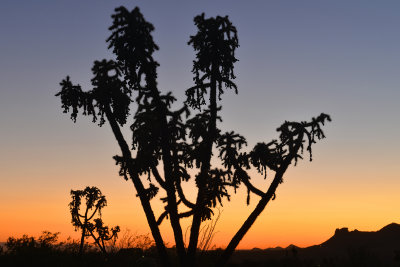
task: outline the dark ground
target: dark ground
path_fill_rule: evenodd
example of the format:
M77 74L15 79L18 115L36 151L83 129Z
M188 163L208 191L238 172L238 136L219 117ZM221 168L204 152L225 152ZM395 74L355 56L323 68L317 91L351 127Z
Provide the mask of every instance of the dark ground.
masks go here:
M392 223L376 232L348 231L348 228L337 229L332 237L322 244L305 248L301 248L291 245L286 248L278 248L243 250L236 251L231 259L229 266L239 267L243 266L248 267L254 266L283 267L359 267L400 266L400 225ZM69 243L62 246L55 244L44 244L21 242L8 250L0 249L0 266L158 266L156 251L152 248L145 251L135 248L115 250L107 258L93 248L89 249L83 256L78 256L77 243ZM199 255L198 266L213 266L222 250L212 250ZM174 260L174 252L171 248L170 253Z

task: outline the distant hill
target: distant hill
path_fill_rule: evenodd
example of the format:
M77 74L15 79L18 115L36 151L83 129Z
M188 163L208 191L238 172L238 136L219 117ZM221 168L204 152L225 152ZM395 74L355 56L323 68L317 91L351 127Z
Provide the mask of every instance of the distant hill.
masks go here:
M356 230L350 231L346 228L337 229L331 238L319 245L302 249L301 253L307 257L318 255L319 258L324 258L332 257L353 259L362 258L368 259L371 261L376 261L393 262L399 258L400 246L400 224L392 223L375 232L373 231L369 232Z
M392 223L379 230L369 232L356 230L350 231L346 228L336 229L334 235L326 241L318 245L302 248L292 245L285 248L278 247L261 250L257 249L246 251L237 251L234 256L233 262L269 262L273 264L277 261L294 262L303 266L312 266L316 265L323 266L369 266L373 267L380 266L400 266L400 224ZM292 266L291 264L286 266Z
M400 243L400 224L392 223L375 232L365 232L356 230L350 231L346 228L336 229L335 233L330 239L319 245L322 247L332 249L339 250L345 247L364 247L380 249L385 247L389 248L398 246Z

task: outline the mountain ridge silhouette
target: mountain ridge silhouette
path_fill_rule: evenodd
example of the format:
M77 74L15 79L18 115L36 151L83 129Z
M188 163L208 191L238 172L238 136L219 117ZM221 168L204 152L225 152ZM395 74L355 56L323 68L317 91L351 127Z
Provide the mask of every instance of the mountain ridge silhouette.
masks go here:
M361 231L357 229L350 231L347 227L337 228L332 236L320 244L302 248L292 244L285 248L281 247L269 248L264 249L254 248L250 250L240 250L236 252L233 258L233 262L260 261L290 259L297 259L314 261L319 263L328 262L342 262L347 264L350 262L351 266L393 266L394 263L399 264L400 260L400 224L395 223L391 223L376 231Z
M352 231L349 231L348 228L339 228L335 230L335 234L329 239L318 246L324 247L331 248L337 248L345 246L364 246L372 247L376 248L384 246L393 246L400 243L400 224L392 223L385 226L377 231L360 231L356 229Z

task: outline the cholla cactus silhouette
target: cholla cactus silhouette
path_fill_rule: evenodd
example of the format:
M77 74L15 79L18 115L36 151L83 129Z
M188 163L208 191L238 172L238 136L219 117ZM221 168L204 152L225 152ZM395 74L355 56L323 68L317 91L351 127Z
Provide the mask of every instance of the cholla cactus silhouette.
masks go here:
M84 245L84 241L86 237L92 237L95 243L103 254L107 255L106 245L105 242L111 240L116 240L118 233L120 230L119 226L109 229L109 227L104 225L101 216L102 216L101 212L104 207L108 205L105 197L97 187L87 187L83 190L71 190L70 195L71 193L72 200L69 205L72 218L72 223L76 231L80 230L82 232L79 253L82 256ZM85 199L85 207L82 209L83 213L80 213L81 209L82 199Z
M218 125L222 120L220 115L222 96L228 88L238 93L238 88L234 81L235 52L239 45L237 31L228 18L219 16L207 18L202 14L193 18L198 31L188 42L197 53L192 68L194 85L186 90L186 100L179 109L174 110L171 105L176 101L171 92L163 93L159 90L157 82L157 64L152 55L158 48L152 37L153 25L146 21L137 7L131 11L119 6L112 16L111 34L107 41L117 59L94 61L92 87L90 91L83 91L80 85L74 85L68 76L60 83L61 91L55 95L60 97L64 113L70 113L72 121L76 121L79 112L90 117L101 126L108 121L122 154L113 157L120 168L119 174L126 180L131 180L135 187L158 250L161 264L169 266L170 262L159 226L165 219L169 219L173 231L178 258L181 266L194 266L199 247L199 233L203 222L213 218L215 209L230 199L232 194L242 185L248 192L247 205L252 194L259 198L257 205L229 243L217 264L221 266L225 264L243 237L269 202L276 198L276 191L288 167L302 158L304 147L308 151L311 159L312 146L316 141L325 137L321 127L330 117L323 113L309 122L286 122L276 130L280 133L278 140L257 143L253 149L243 151L247 145L245 137L233 131L222 132ZM120 130L126 124L134 101L136 108L130 128L132 133L131 148ZM253 185L250 173L251 169L258 171L269 184L265 192ZM189 240L187 247L182 234L181 218L192 218ZM159 195L165 209L157 219L151 206L151 201ZM195 182L198 191L196 196L186 195L181 184L191 181ZM216 157L223 163L214 167ZM267 172L274 174L267 177Z

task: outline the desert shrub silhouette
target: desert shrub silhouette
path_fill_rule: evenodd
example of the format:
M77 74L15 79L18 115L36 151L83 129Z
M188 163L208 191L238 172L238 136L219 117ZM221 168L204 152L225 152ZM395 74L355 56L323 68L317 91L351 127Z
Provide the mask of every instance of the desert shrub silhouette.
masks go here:
M101 216L102 216L101 212L104 207L108 205L105 197L97 187L87 187L83 190L71 190L71 194L72 200L69 205L72 218L72 223L76 231L81 230L81 240L79 254L82 255L84 246L84 241L86 237L92 237L96 245L104 255L107 255L106 242L111 240L116 241L120 229L118 225L110 229L109 227L104 225ZM80 213L81 209L82 199L85 199L85 205L83 213Z

